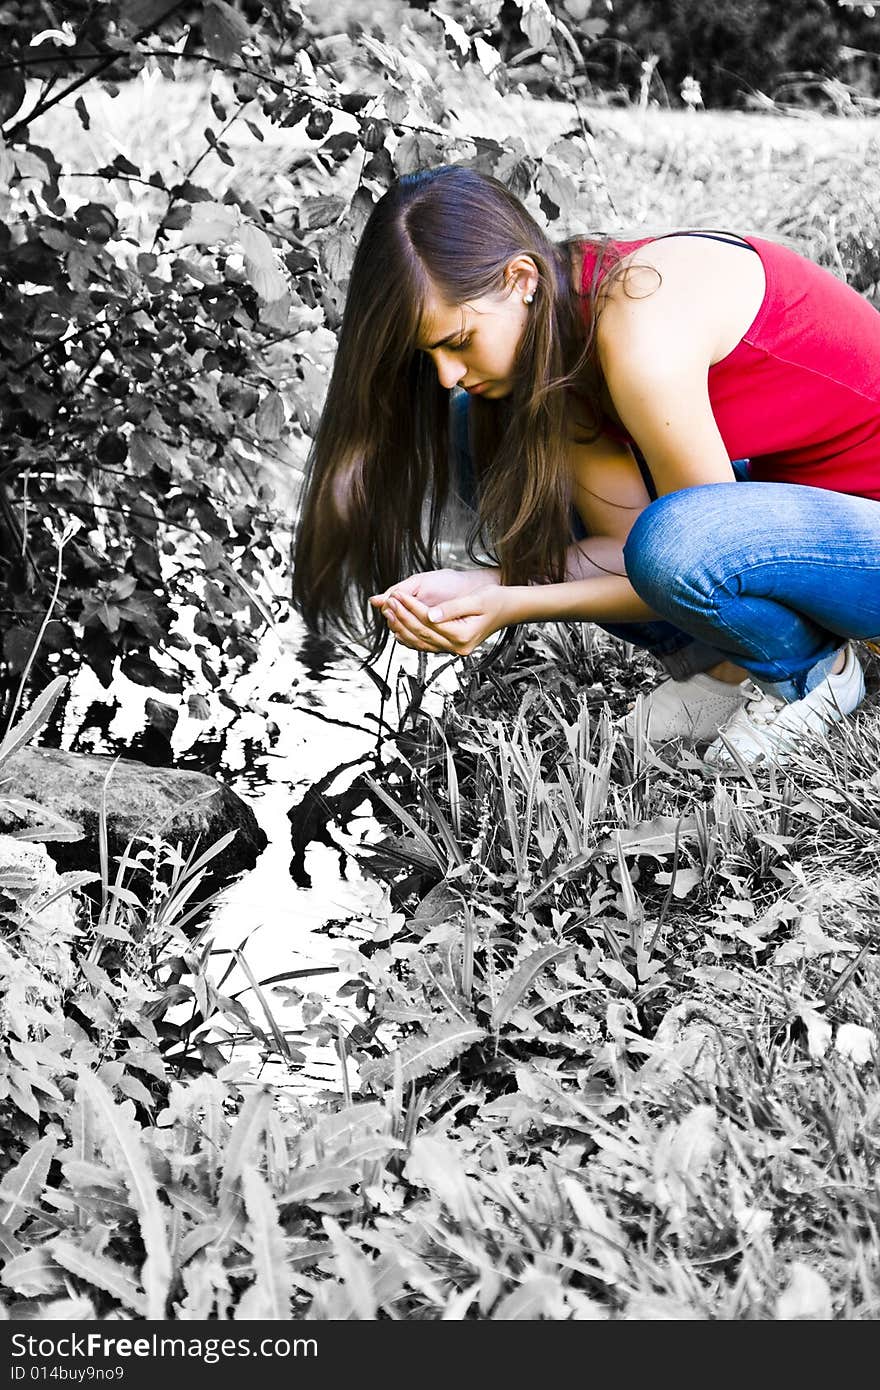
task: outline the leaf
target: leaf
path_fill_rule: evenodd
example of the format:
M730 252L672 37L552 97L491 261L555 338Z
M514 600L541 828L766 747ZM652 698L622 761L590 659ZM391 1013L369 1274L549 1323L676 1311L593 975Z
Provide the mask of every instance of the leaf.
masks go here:
M361 33L358 37L358 43L370 53L377 61L378 65L387 71L396 75L405 75L403 55L397 52L393 47L366 33Z
M537 180L537 187L555 204L564 219L576 208L578 201L578 189L572 176L546 159L542 161Z
M427 834L407 810L368 774L364 774L363 780L370 789L392 812L411 833L419 846L439 868L443 868L442 857Z
M655 882L660 885L672 883L672 892L675 898L683 899L703 882L703 874L701 870L688 867L677 868L674 881L670 872L661 871L655 874Z
M490 76L502 61L500 53L482 37L476 35L473 41L476 55L483 72L486 76Z
M189 717L202 721L209 719L210 715L210 703L204 695L196 693L191 693L188 698L187 705Z
M146 1257L141 1273L146 1296L148 1319L164 1320L172 1272L171 1256L168 1247L163 1209L159 1202L157 1184L142 1141L140 1129L113 1100L110 1090L96 1077L83 1070L79 1078L78 1093L92 1105L99 1124L118 1154L127 1188L137 1212Z
M246 256L260 268L269 269L276 267L276 254L272 243L265 231L250 222L242 222L238 230L238 240Z
M243 45L251 39L251 28L237 10L223 0L207 0L202 16L202 33L207 51L212 57L225 61L240 57L240 52Z
M0 1226L0 1262L5 1263L20 1258L25 1251L23 1245L13 1234L7 1232Z
M212 245L237 239L241 223L239 208L225 204L199 202L192 205L189 219L180 234L180 245Z
M657 1143L653 1158L656 1200L661 1207L665 1208L674 1227L679 1227L687 1212L694 1181L708 1165L716 1151L716 1112L712 1104L697 1105L680 1121L671 1123L664 1128Z
M643 915L642 907L634 886L631 875L624 856L622 847L618 839L617 844L617 873L621 887L620 895L627 923L631 924L641 922Z
M395 153L395 161L399 174L411 173L435 166L439 162L440 152L437 142L428 134L421 132L415 132L407 135L400 140Z
M158 20L167 15L170 8L168 0L125 0L122 9L122 17L128 30L137 33L151 30Z
M286 1251L285 1238L280 1224L278 1212L270 1188L255 1167L250 1165L243 1170L242 1179L245 1206L249 1219L248 1235L253 1257L255 1276L254 1297L250 1302L250 1317L284 1321L290 1318L292 1289Z
M353 1186L360 1181L360 1174L351 1168L327 1164L321 1164L314 1168L309 1168L294 1176L292 1181L279 1200L279 1205L286 1205L294 1203L306 1203L312 1198L326 1194L338 1193Z
M30 841L48 841L71 842L83 839L85 832L80 826L46 807L27 798L9 795L0 791L0 805L26 820L30 817L36 818L36 824L32 821L20 830L4 832L12 838Z
M48 1243L48 1252L55 1261L70 1273L90 1284L111 1294L121 1303L142 1318L151 1317L146 1299L142 1291L127 1269L108 1257L98 1256L79 1248L71 1241L61 1238Z
M319 196L303 198L299 204L298 213L301 226L308 230L318 230L338 222L347 208L347 200L339 194L324 194Z
M496 1004L492 1016L492 1027L495 1031L507 1020L514 1009L525 996L543 970L552 962L559 960L568 955L574 947L570 945L557 946L545 945L532 952L514 971Z
M457 48L460 54L465 56L469 53L471 46L471 40L466 30L452 17L437 10L431 10L432 15L442 23L446 37L453 48Z
M115 1082L117 1090L138 1103L149 1112L154 1108L155 1102L153 1097L145 1086L136 1078L129 1075L124 1075Z
M155 729L166 738L170 738L177 723L179 715L177 709L152 698L148 698L145 702L145 712L147 720L149 726Z
M124 436L115 431L104 431L98 440L95 450L95 455L99 463L108 467L113 467L124 463L127 456L128 448L126 440Z
M404 1170L404 1177L410 1182L428 1189L449 1211L457 1222L478 1229L485 1223L477 1196L480 1188L469 1175L462 1162L460 1149L449 1141L434 1135L421 1134L414 1138Z
M344 226L335 228L321 241L320 250L321 263L333 283L340 284L348 277L354 262L355 246L349 230Z
M67 684L67 678L59 675L43 690L20 721L8 732L0 745L0 768L9 757L39 732L48 721L55 704Z
M634 993L637 987L637 982L633 975L622 965L617 961L606 959L599 963L599 968L602 972L622 985L630 993Z
M626 855L648 854L658 859L675 852L676 834L680 843L695 835L697 827L695 816L683 816L678 818L661 816L649 821L617 831L591 848L560 865L524 899L524 908L534 906L553 884L587 867L600 855L610 855L617 858L621 851Z
M241 223L238 233L238 240L245 254L245 268L248 279L262 300L269 302L279 299L287 293L289 288L286 275L281 269L272 243L266 233L251 223Z
M374 1282L374 1267L332 1217L326 1216L323 1223L331 1240L335 1261L335 1274L342 1279L350 1303L352 1316L358 1320L371 1320L376 1319L378 1304Z
M562 1292L558 1277L534 1273L525 1276L518 1287L507 1295L496 1305L491 1314L492 1320L508 1320L513 1321L534 1320L544 1317L550 1318L557 1316Z
M393 1076L397 1058L401 1066L403 1085L415 1080L433 1071L446 1066L469 1047L485 1038L485 1031L476 1025L458 1021L439 1026L426 1036L411 1038L394 1052L383 1058L361 1064L361 1076L370 1085L377 1086L389 1081Z
M791 1267L789 1284L777 1301L776 1320L831 1320L833 1316L831 1293L825 1278L803 1262L795 1261Z
M551 41L554 19L546 0L521 0L521 12L520 25L533 48L544 50Z
M155 466L168 472L171 468L172 460L168 450L160 438L138 430L130 436L128 443L128 459L139 474L149 473Z
M626 1278L627 1261L622 1251L629 1242L628 1237L621 1227L613 1222L604 1208L586 1188L581 1180L573 1176L566 1176L561 1179L561 1185L574 1211L581 1233L590 1237L589 1244L590 1253L601 1267L604 1276L610 1285Z
M121 662L122 673L136 684L145 685L169 694L179 694L182 689L182 681L179 675L165 672L148 656L141 653L128 653ZM160 704L159 708L169 708Z
M463 912L463 902L461 893L450 886L447 880L443 880L430 889L426 895L420 900L411 920L427 927L439 925L456 919Z
M676 836L680 844L688 837L693 837L697 828L695 816L674 817L658 816L650 821L641 823L618 831L602 840L596 847L596 853L617 856L619 846L625 855L650 855L658 859L675 852Z
M14 115L20 108L25 98L26 92L26 85L19 69L12 67L0 72L0 123L4 122Z
M46 1247L36 1247L10 1260L5 1264L0 1278L6 1286L25 1296L30 1297L51 1293L63 1285L62 1273L52 1260Z
M281 332L286 330L291 319L292 294L287 288L280 297L264 302L261 306L259 314L260 323L264 326L274 328Z
M77 1193L85 1189L98 1188L111 1190L121 1202L125 1197L123 1181L118 1172L98 1164L73 1158L63 1160L61 1167L68 1185Z
M389 83L386 87L384 95L384 106L387 117L395 123L404 121L409 113L409 100L407 94L396 85Z
M6 1173L0 1186L0 1224L15 1232L30 1213L28 1209L41 1195L57 1145L55 1138L48 1136L33 1144L14 1167Z
M248 1097L243 1106L227 1142L225 1160L218 1187L218 1214L221 1223L225 1223L238 1210L238 1181L250 1156L252 1148L266 1130L269 1112L272 1107L272 1097L268 1091L258 1090Z
M277 440L281 435L286 424L284 405L280 394L276 391L270 391L261 403L255 414L255 425L257 432L262 439L271 440Z

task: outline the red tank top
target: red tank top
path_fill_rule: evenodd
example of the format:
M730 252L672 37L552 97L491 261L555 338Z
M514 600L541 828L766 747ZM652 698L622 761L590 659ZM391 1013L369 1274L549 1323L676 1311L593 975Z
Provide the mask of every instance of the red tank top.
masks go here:
M710 403L730 459L750 459L750 476L757 480L794 482L880 500L880 314L859 294L836 277L790 249L758 237L740 237L760 255L766 278L766 293L754 320L732 352L708 369ZM586 246L582 282L585 292L592 281L597 251ZM622 256L658 238L611 242L612 249Z

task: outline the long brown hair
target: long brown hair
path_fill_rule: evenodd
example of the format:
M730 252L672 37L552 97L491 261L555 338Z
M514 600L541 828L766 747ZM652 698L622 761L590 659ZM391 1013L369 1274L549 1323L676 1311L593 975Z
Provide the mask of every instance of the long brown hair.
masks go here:
M368 608L367 598L410 574L439 567L438 543L449 492L449 396L427 355L416 348L429 297L438 293L448 304L460 304L501 291L508 262L525 253L535 262L540 280L517 353L512 394L498 402L475 397L470 404L479 511L474 536L498 561L505 584L562 578L570 532L571 483L567 456L565 387L575 385L595 434L600 429L599 378L594 358L595 299L599 276L613 258L607 239L599 243L587 314L583 296L572 284L571 243L553 244L522 204L500 181L462 166L445 166L399 179L377 202L356 251L331 380L310 454L294 559L294 602L310 627L321 632L330 625L363 636L366 615L372 616L374 655L387 634L383 618Z

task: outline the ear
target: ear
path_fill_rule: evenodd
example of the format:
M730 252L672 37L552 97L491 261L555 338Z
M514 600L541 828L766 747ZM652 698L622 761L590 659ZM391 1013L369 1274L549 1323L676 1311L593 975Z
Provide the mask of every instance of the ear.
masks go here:
M505 288L508 293L516 294L521 300L526 294L534 296L539 284L540 278L536 263L530 256L523 254L511 260L505 268Z

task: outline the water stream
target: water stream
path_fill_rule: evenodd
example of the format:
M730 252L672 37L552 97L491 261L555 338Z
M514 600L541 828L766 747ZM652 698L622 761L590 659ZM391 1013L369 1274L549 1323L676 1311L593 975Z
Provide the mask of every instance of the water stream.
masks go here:
M292 971L321 972L267 987L262 991L277 1025L306 1059L305 1065L275 1060L262 1065L257 1044L238 1041L231 1050L220 1036L221 1050L239 1064L242 1075L257 1075L299 1095L341 1089L341 1065L335 1047L302 1044L303 1002L310 1014L348 978L335 959L342 943L365 936L391 911L384 888L363 874L347 850L380 836L368 803L356 809L344 833L320 834L306 849L297 884L291 876L291 810L310 786L340 769L325 791L332 796L350 785L376 746L380 714L380 690L354 657L308 636L296 616L289 616L262 637L257 660L227 690L240 714L213 700L209 721L191 718L184 702L164 755L144 711L148 698L170 699L118 675L107 690L87 668L76 676L65 713L62 746L185 766L217 775L249 802L269 842L254 867L226 889L212 912L211 977L224 994L239 998L257 1025L269 1032L265 1011L246 971L259 983ZM399 671L415 668L415 654L397 648L390 670L385 659L380 670L394 689ZM394 722L397 710L385 704L384 720ZM452 688L452 672L442 686ZM442 689L431 698L442 701Z

